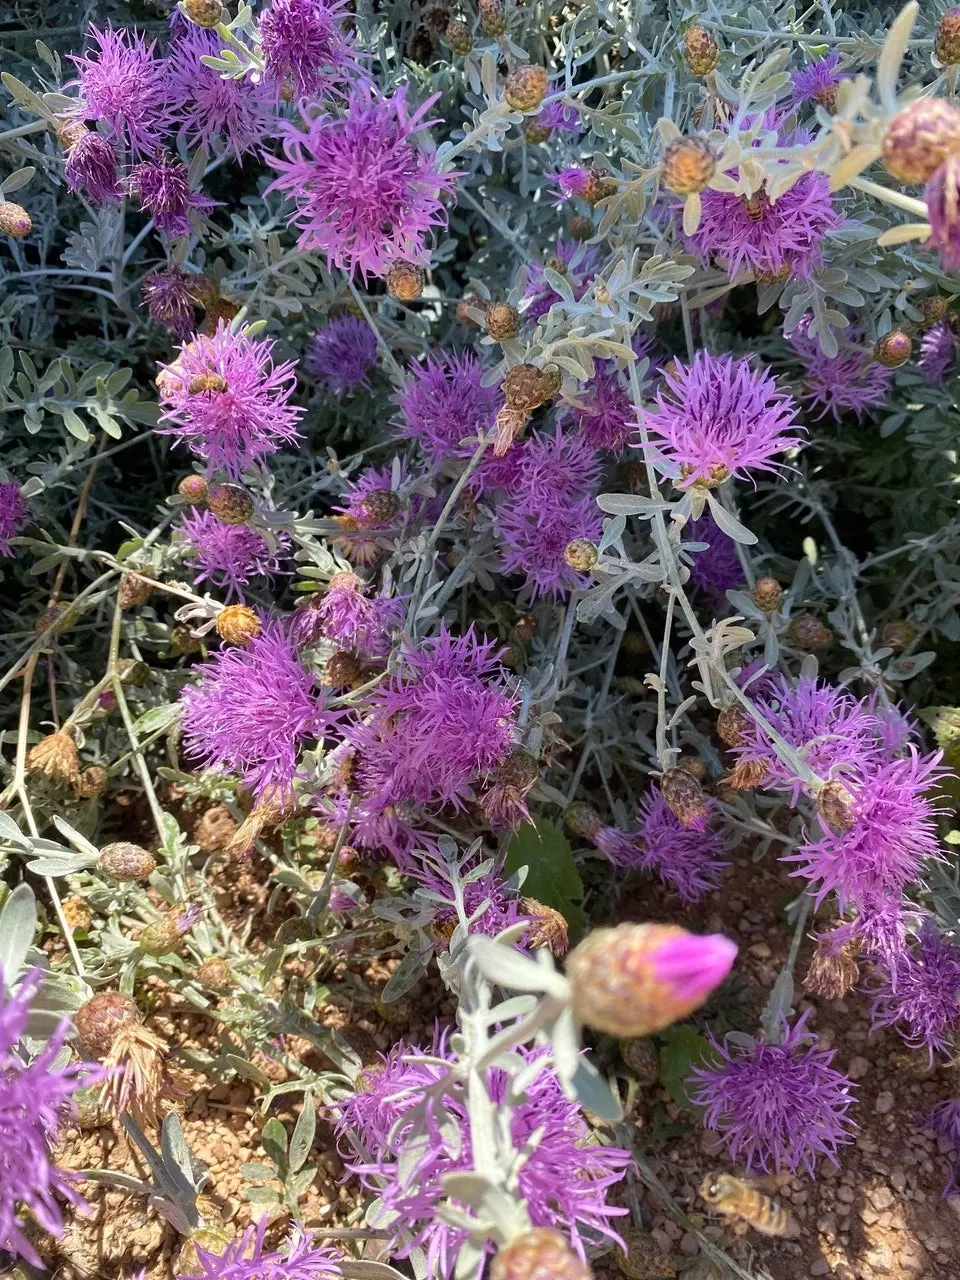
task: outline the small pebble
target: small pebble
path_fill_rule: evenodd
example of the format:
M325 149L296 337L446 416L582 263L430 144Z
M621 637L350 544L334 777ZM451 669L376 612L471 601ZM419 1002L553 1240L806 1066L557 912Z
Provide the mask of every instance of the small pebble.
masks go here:
M882 1115L887 1114L892 1111L895 1101L893 1093L889 1091L882 1091L876 1097L874 1109L877 1114Z
M893 1191L885 1185L882 1185L869 1191L869 1198L874 1207L880 1211L888 1209L895 1203L895 1197Z

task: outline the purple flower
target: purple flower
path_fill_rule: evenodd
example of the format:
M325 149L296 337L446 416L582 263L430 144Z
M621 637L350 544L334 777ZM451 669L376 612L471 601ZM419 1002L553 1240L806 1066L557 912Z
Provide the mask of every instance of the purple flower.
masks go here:
M469 933L492 937L527 917L516 889L507 887L501 876L494 871L490 872L463 885L463 905L469 923ZM422 889L434 897L437 922L455 926L459 922L455 906L456 895L449 871L441 859L432 858L428 856L410 873ZM468 865L460 868L461 877L465 878L471 869Z
M158 381L163 412L161 433L173 435L196 455L207 460L210 471L224 470L236 481L248 467L254 467L279 448L298 439L296 425L305 410L288 404L296 386L294 361L274 366L271 356L273 341L253 339L242 332L236 334L221 320L213 337L200 335L182 346L175 360L163 369Z
M926 1049L932 1066L935 1053L949 1053L954 1033L960 1028L960 949L945 938L928 917L921 928L916 946L900 957L894 974L888 970L874 996L871 1008L872 1028L894 1027L912 1049Z
M455 174L440 174L430 153L413 143L413 137L434 122L424 119L435 98L430 99L411 115L408 111L405 88L401 87L389 98L377 98L367 87L352 91L345 117L322 114L305 123L305 131L286 121L280 124L286 158L272 161L281 174L266 190L279 190L289 195L297 207L296 224L300 227L299 248L324 252L329 262L351 273L358 269L363 277L385 275L393 260L402 259L424 265L430 257L425 238L432 228L445 226L448 218L439 197L454 190Z
M150 213L159 232L173 237L190 235L192 228L190 213L204 213L216 207L216 202L191 189L189 171L183 162L159 154L155 159L135 165L129 176L130 191L138 197L141 211Z
M960 1175L960 1098L940 1102L933 1107L930 1114L930 1126L934 1132L944 1136L953 1143L955 1150L955 1166L942 1192L942 1199L946 1197L957 1188Z
M278 1251L265 1251L264 1242L270 1219L264 1214L256 1227L250 1227L238 1238L227 1245L222 1255L212 1253L201 1245L196 1249L201 1270L184 1280L337 1280L341 1277L340 1256L330 1246L313 1244L313 1234L295 1223L289 1241Z
M809 318L805 318L786 338L803 365L801 399L812 409L820 408L819 418L829 414L839 423L846 412L853 412L860 420L869 410L881 408L887 402L894 371L874 360L871 351L852 343L843 343L835 356L829 357L823 352L817 339L809 336Z
M693 1069L691 1097L698 1106L705 1108L704 1127L721 1133L731 1160L744 1163L747 1169L805 1171L813 1178L817 1159L824 1155L836 1164L836 1148L850 1141L857 1126L846 1114L853 1101L853 1086L846 1076L831 1067L836 1051L815 1049L817 1036L805 1029L809 1010L789 1030L785 1022L782 1044L774 1045L757 1041L749 1046L728 1042L723 1046L711 1038L713 1053L719 1057L717 1064Z
M949 325L942 322L932 326L921 338L921 352L918 362L918 366L927 381L938 383L942 382L956 360L956 338Z
M678 484L683 488L695 483L712 488L732 476L743 478L750 469L774 470L771 460L778 454L801 445L800 427L796 425L797 406L792 397L779 389L774 378L764 370L754 370L747 359L733 359L730 355L717 357L698 349L690 366L674 360L672 371L663 373L664 388L657 393L657 411L643 410L646 429L654 435L665 458L679 470Z
M196 330L195 310L199 303L200 277L186 273L175 264L163 270L152 274L143 281L142 289L149 316L184 340Z
M836 88L844 78L837 74L837 68L840 62L840 55L834 52L822 58L816 59L792 75L792 100L794 107L812 101L831 111L836 104Z
M142 37L127 29L117 31L108 25L103 31L91 25L87 30L96 48L92 53L71 57L79 72L78 78L70 84L79 86L77 107L72 114L76 119L101 121L108 127L110 137L133 156L152 155L161 147L173 121L166 62L155 55L155 41L148 45Z
M591 171L580 166L569 166L555 173L549 173L545 175L555 186L560 196L564 199L583 197L595 185L596 179Z
M497 387L482 384L485 370L473 353L456 354L441 350L427 355L425 362L410 366L407 380L397 399L401 417L397 426L398 434L406 438L417 439L431 464L438 466L443 459L452 456L468 457L476 450L478 437L492 428L501 402L501 393Z
M342 315L333 319L314 336L306 362L307 370L329 390L341 397L359 387L370 389L369 376L377 368L378 354L377 338L366 320L350 315Z
M227 152L240 162L246 154L262 152L264 140L272 134L275 122L272 97L267 88L248 79L221 78L219 72L202 61L205 56L218 56L224 44L222 38L210 31L190 24L171 46L168 58L171 100L175 103L178 136L191 150L200 148L212 152L214 139L222 139Z
M76 1207L84 1204L74 1188L68 1175L51 1163L51 1149L71 1111L72 1094L99 1079L99 1070L85 1063L58 1062L69 1027L64 1022L36 1055L28 1058L23 1043L31 1004L41 985L43 976L37 970L28 975L15 993L6 993L0 981L0 1248L39 1267L43 1265L17 1215L18 1205L45 1231L58 1238L65 1230L58 1198Z
M289 792L296 772L298 749L310 738L323 738L337 718L325 710L322 693L315 691L316 678L302 669L284 625L275 620L267 620L259 636L244 647L219 650L200 670L199 682L182 693L184 744L188 755L198 760L204 768L237 774L258 799L274 791Z
M13 555L9 540L16 536L32 517L29 505L23 497L20 484L14 480L9 481L0 481L0 555L7 556Z
M599 369L585 386L572 410L573 419L582 438L591 449L623 452L636 428L635 411L632 399L615 369Z
M441 1036L424 1052L399 1043L380 1065L362 1073L356 1094L341 1104L338 1135L356 1134L369 1158L353 1160L352 1169L405 1228L394 1254L402 1258L421 1248L426 1254L426 1274L449 1280L467 1233L448 1225L436 1216L436 1208L443 1198L442 1179L447 1173L474 1168L469 1112L460 1090L426 1102L426 1115L422 1115L424 1093L445 1076L445 1068L418 1060L423 1054L452 1061ZM505 1112L514 1148L525 1153L515 1168L516 1192L524 1202L534 1226L559 1228L583 1258L588 1244L600 1238L619 1241L610 1220L626 1211L606 1204L607 1190L622 1179L631 1159L625 1150L591 1144L590 1131L576 1103L568 1100L543 1048L517 1050L529 1064L544 1059L541 1071L527 1074L521 1098ZM487 1086L495 1107L506 1099L510 1079L500 1067L488 1071Z
M925 243L924 248L939 250L943 269L950 272L960 269L960 195L960 163L955 156L949 156L927 183L924 194L927 207L927 216L931 225L931 235Z
M379 596L371 598L367 595L359 578L349 571L332 575L328 588L317 604L298 610L294 615L292 623L293 635L300 643L315 644L322 636L341 648L377 658L386 657L390 651L393 632L403 626L405 607L403 599Z
M535 118L536 125L543 128L577 134L582 132L579 113L577 109L559 97L543 106ZM550 87L548 97L558 92L562 92L562 87L555 84Z
M687 536L683 542L706 543L706 549L691 554L691 581L692 593L710 602L713 607L723 607L726 603L726 591L744 585L744 575L735 544L731 538L720 530L709 512L704 512L699 519L689 522L683 531Z
M279 558L291 555L292 545L289 536L284 531L272 531L273 546L258 529L245 525L226 524L209 510L196 509L182 513L181 532L199 569L194 580L198 584L208 580L227 591L226 599L243 598L243 589L252 577L265 577L269 579L282 571Z
M822 262L821 246L828 232L839 227L843 221L833 204L827 175L810 171L804 174L774 202L767 197L765 186L751 198L709 188L701 192L702 214L697 231L691 236L684 236L688 248L706 261L715 260L726 269L732 281L743 270L751 270L760 278L779 279L787 275L807 275Z
M265 75L278 94L291 87L295 97L321 98L335 91L341 91L362 73L358 52L344 25L352 16L349 0L272 0L260 18L259 31L265 63Z
M652 785L644 795L637 810L637 820L640 828L635 846L639 857L631 865L656 874L669 887L675 890L684 902L692 903L718 888L722 879L722 869L730 864L723 859L724 843L722 832L708 827L702 832L686 829L668 807L659 789ZM711 813L716 811L716 803L709 799L708 806Z
M559 238L554 252L543 265L534 261L527 267L527 286L524 298L524 317L534 323L547 313L553 304L561 300L561 296L544 279L544 266L548 266L567 278L575 298L578 302L586 292L595 277L597 268L597 249L574 240L568 241Z
M65 173L69 189L74 192L83 191L94 205L101 206L120 203L123 197L123 191L119 178L119 165L114 145L95 130L86 130L80 138L70 144L66 154Z
M906 885L919 877L924 860L938 856L939 842L935 819L940 808L926 793L935 789L945 771L940 767L941 752L922 758L912 746L909 755L861 772L859 777L844 774L843 780L852 797L853 827L842 832L827 830L817 841L807 841L785 860L801 864L793 874L820 883L815 897L818 905L831 889L836 891L842 908L849 902L861 908L890 896L899 897Z

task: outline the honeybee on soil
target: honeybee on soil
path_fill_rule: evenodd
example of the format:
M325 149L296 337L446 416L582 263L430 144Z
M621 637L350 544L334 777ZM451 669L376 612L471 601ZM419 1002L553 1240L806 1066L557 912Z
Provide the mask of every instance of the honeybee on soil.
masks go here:
M706 1177L700 1187L700 1196L724 1216L741 1220L763 1235L774 1237L792 1237L799 1233L798 1225L790 1213L754 1187L734 1176L726 1174L711 1174Z

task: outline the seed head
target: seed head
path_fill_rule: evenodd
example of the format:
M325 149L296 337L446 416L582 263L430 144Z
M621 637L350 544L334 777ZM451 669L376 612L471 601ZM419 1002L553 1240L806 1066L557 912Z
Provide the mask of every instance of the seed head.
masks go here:
M323 683L333 689L349 688L360 681L362 673L361 664L356 654L347 650L338 650L332 654L325 664L323 675Z
M220 483L208 488L207 501L210 511L224 523L234 525L246 524L254 514L255 506L252 495L241 486L230 483Z
M123 574L118 590L118 606L123 610L137 607L147 601L153 592L153 583L135 574Z
M426 277L424 271L414 264L406 261L397 261L389 268L386 278L387 289L391 296L402 302L409 302L419 298L423 291Z
M198 504L206 501L208 494L208 485L205 477L195 474L183 477L178 485L178 494L191 503Z
M216 633L227 643L238 645L246 645L259 636L262 628L260 618L254 610L247 605L235 604L224 607L217 616L215 623Z
M26 761L27 771L31 773L42 773L55 782L75 785L79 777L78 754L76 746L69 734L62 730L41 739L27 754Z
M576 802L567 806L563 811L564 823L573 834L583 839L592 840L598 831L602 829L603 824L599 815L592 806L583 802Z
M579 572L588 572L597 564L599 557L599 552L595 543L585 538L577 538L569 542L563 552L564 561L571 568Z
M941 295L934 295L919 300L917 306L922 316L922 323L924 328L930 328L946 320L949 309L949 304L947 299Z
M135 881L148 879L157 866L156 860L150 852L138 845L128 842L116 842L103 846L100 850L96 865L99 871L119 881Z
M181 0L180 10L189 21L200 27L207 29L214 29L220 21L222 12L221 0Z
M531 917L531 928L525 936L525 944L532 949L549 948L555 956L565 955L568 948L568 933L567 922L560 912L534 899L525 897L521 899L520 905L522 913Z
M761 785L767 777L768 765L766 761L762 759L754 760L740 760L725 780L727 786L736 790L751 790Z
M699 76L705 76L717 68L719 60L719 46L713 35L702 26L694 25L687 30L683 38L683 54L686 64L692 73Z
M655 1086L660 1080L660 1064L658 1051L655 1045L650 1039L633 1037L620 1040L619 1047L621 1056L625 1064L641 1084Z
M497 1253L490 1266L490 1280L592 1280L592 1272L589 1266L576 1255L560 1232L550 1228L533 1228L514 1238Z
M887 129L882 146L883 162L889 174L900 182L908 184L926 183L949 155L960 149L960 109L943 99L919 99L903 108L893 119Z
M360 517L359 524L361 528L368 527L378 527L388 524L399 512L401 505L400 499L396 492L391 489L382 488L372 490L364 496L359 508Z
M84 1053L100 1061L108 1054L119 1030L123 1025L138 1024L143 1020L140 1011L133 999L118 992L109 991L99 993L81 1005L75 1017L75 1028Z
M752 592L752 599L755 605L765 612L773 613L778 612L783 602L784 592L780 585L774 578L765 577L757 580Z
M724 744L731 747L740 745L750 734L752 722L746 712L738 704L734 704L721 710L718 716L716 724L717 734Z
M74 785L75 792L81 799L90 799L99 796L106 788L108 777L106 769L97 765L91 765L81 771Z
M21 239L29 235L33 225L29 214L21 205L8 201L0 201L0 233L14 238Z
M787 630L788 639L798 648L807 651L811 651L832 644L834 637L832 631L813 615L807 614L799 614L792 619Z
M881 634L881 644L891 649L896 653L902 652L915 640L918 634L918 628L908 621L903 619L896 619L887 623L883 628Z
M559 376L554 372L541 370L531 364L524 363L515 366L506 373L502 384L505 406L510 410L529 414L536 408L552 399L559 389Z
M470 53L473 47L473 39L469 28L462 20L452 19L447 24L444 34L444 38L454 54L461 56L465 56Z
M197 981L203 986L214 991L223 991L233 985L233 972L230 965L225 959L216 957L208 957L199 967L196 974Z
M665 147L662 169L664 185L675 194L685 196L703 191L707 186L716 171L716 160L710 145L701 138L679 138Z
M516 337L520 328L520 317L518 312L513 308L502 302L493 303L487 310L484 321L487 332L498 342L508 341Z
M948 10L940 19L936 29L934 40L934 53L938 61L945 67L960 65L960 8L955 7Z
M685 828L700 831L704 831L708 813L707 802L700 781L686 768L673 768L660 777L659 786L668 807Z
M892 330L879 339L874 350L875 359L881 364L888 368L896 368L909 359L913 349L913 342L909 335L901 330Z
M571 990L571 1007L576 1017L590 1027L622 1038L652 1035L698 1008L729 972L738 948L720 935L694 936L677 926L654 924L623 924L616 927L595 929L572 951L565 967Z
M504 96L509 106L514 110L526 113L538 109L547 93L549 86L549 72L544 68L534 64L527 64L509 73L504 84Z
M858 982L860 974L857 958L858 945L851 938L835 939L830 933L818 938L816 947L803 982L804 990L810 995L832 1000L843 998Z
M182 1096L173 1079L166 1062L167 1046L161 1038L138 1021L127 1021L118 1026L109 1051L104 1059L104 1066L111 1070L102 1092L102 1099L110 1104L117 1115L129 1112L141 1127L153 1123L159 1115L162 1104L177 1102Z
M620 1272L629 1280L668 1280L677 1275L678 1269L673 1257L663 1252L651 1233L639 1228L624 1226L619 1228L619 1233L626 1247L626 1252L617 1246L614 1255Z
M854 808L854 798L846 787L835 778L826 782L820 790L816 799L816 806L819 816L833 829L843 831L852 829L857 823Z

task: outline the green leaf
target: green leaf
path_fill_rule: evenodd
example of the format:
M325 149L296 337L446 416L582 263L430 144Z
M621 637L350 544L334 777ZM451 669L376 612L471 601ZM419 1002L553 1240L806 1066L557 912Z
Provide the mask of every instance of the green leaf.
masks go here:
M35 895L28 884L24 883L17 886L7 898L0 913L0 976L5 987L10 990L24 964L35 934L38 920Z
M657 1038L661 1041L660 1054L661 1083L676 1103L692 1110L697 1109L687 1091L687 1079L693 1068L711 1060L712 1055L709 1042L690 1025L677 1025L669 1028Z
M180 703L170 703L147 710L134 722L134 732L138 737L163 730L176 721L180 717L181 707Z
M318 1166L314 1165L305 1167L295 1174L291 1174L286 1180L284 1185L287 1195L297 1200L306 1193L316 1177L318 1170Z
M280 1201L280 1196L278 1192L272 1188L257 1186L243 1188L243 1194L247 1200L252 1203L272 1206L279 1205Z
M523 888L526 895L561 912L574 934L582 932L586 922L582 908L583 886L570 845L562 831L549 821L540 819L535 823L522 824L507 847L505 868L508 875L526 867L528 872Z
M272 1116L266 1123L261 1133L261 1145L268 1156L278 1167L285 1164L287 1159L287 1134L281 1122Z
M316 1114L314 1100L311 1093L305 1093L303 1107L295 1127L290 1143L288 1158L290 1170L294 1173L298 1172L304 1164L311 1149L316 1134Z

